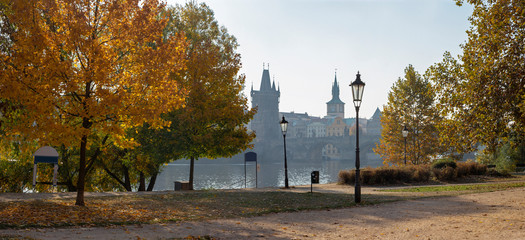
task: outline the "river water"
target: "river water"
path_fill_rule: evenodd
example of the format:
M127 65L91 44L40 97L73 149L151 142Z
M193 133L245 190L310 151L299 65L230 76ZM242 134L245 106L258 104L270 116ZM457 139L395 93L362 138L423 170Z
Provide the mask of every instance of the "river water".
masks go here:
M248 162L246 166L246 186L245 183L245 169L244 164L222 164L217 159L216 163L212 161L205 163L195 162L194 179L194 189L229 189L254 188L256 187L256 167L255 162ZM339 171L349 169L355 168L355 163L352 161L324 161L320 160L316 162L288 162L288 177L290 186L299 185L306 185L310 184L312 171L320 171L320 184L337 182ZM158 177L155 186L154 190L158 191L167 190L174 190L174 181L188 181L190 165L188 160L181 160L166 165ZM257 187L280 187L284 186L284 163L259 163L259 169L257 172Z

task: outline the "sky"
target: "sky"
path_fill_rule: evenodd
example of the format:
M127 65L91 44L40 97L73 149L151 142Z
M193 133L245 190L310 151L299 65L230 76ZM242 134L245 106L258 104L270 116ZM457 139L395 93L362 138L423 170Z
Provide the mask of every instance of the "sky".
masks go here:
M469 25L468 17L473 13L470 5L456 6L454 0L209 0L203 1L212 9L219 24L227 28L229 33L235 36L239 44L237 51L241 54L242 67L239 73L246 75L245 93L251 103L250 90L253 83L254 90L259 90L263 69L263 63L269 64L270 76L281 89L280 112L307 113L311 116L326 117L326 104L331 98L331 90L335 74L340 86L340 99L345 103L345 118L356 116L349 85L356 77L358 70L365 85L359 117L370 118L377 108L382 109L387 103L388 93L395 82L404 75L404 70L410 63L422 75L430 65L441 61L445 51L449 51L454 56L461 54L460 44L466 42ZM184 4L187 0L166 0L169 5Z

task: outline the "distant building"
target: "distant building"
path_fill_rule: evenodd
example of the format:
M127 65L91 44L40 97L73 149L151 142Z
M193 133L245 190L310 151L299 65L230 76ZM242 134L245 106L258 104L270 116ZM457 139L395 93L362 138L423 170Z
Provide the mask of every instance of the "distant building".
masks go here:
M344 120L344 107L345 103L341 101L339 97L340 93L339 84L338 84L336 75L335 74L334 81L334 82L332 86L332 98L329 102L325 103L327 104L327 116L330 117L339 117Z
M341 117L336 117L331 125L327 126L327 128L326 132L328 137L334 137L345 136L349 136L349 128Z
M251 90L252 104L252 108L257 108L257 112L251 122L251 129L256 132L257 137L256 141L273 141L280 138L281 135L279 123L279 109L280 89L276 89L274 81L271 85L269 70L263 68L263 72L259 91L253 90L253 84Z
M327 116L321 117L310 116L306 113L284 112L279 112L279 106L280 90L270 78L269 70L263 68L260 90L251 89L252 107L257 109L257 113L249 124L251 130L255 131L256 137L254 144L255 148L251 150L258 154L258 159L262 162L272 162L281 161L283 156L283 139L279 124L283 115L289 123L286 137L287 143L287 158L291 161L307 162L321 160L329 161L348 160L354 156L353 149L349 148L356 140L350 136L355 135L355 118L344 118L344 110L345 104L339 97L340 93L339 84L335 75L332 85L332 99L327 103ZM360 139L363 166L378 166L382 164L380 157L372 151L379 141L381 128L380 124L381 112L378 108L371 119L359 118Z
M375 112L367 124L367 133L371 135L381 135L381 124L380 120L382 115L380 110L378 107Z
M326 135L326 125L321 122L316 121L318 122L313 122L307 125L306 129L308 138L312 138L325 137Z
M306 137L307 129L307 124L313 119L306 113L299 113L292 112L288 113L280 113L280 120L283 115L288 122L289 122L288 126L287 137L290 138L297 138Z

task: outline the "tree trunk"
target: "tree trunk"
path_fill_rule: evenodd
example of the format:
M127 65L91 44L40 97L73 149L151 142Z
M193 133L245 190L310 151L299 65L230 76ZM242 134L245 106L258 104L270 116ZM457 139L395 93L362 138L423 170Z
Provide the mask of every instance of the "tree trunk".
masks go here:
M79 173L77 184L77 196L75 205L80 206L85 206L84 197L85 184L86 170L86 158L87 140L87 136L83 135L81 139L80 152Z
M153 191L153 190L156 180L158 173L159 172L154 172L156 173L152 175L149 182L147 189L147 191Z
M189 190L193 190L194 171L194 159L195 161L194 157L191 157L190 168L189 185Z
M145 191L145 177L143 172L140 172L139 177L139 184L140 182L139 186L138 191Z
M125 178L124 182L125 184L124 186L126 190L131 192L132 190L131 186L131 182L129 173L129 169L128 168L124 166L124 180Z
M123 173L124 181L120 180L122 179L114 173L110 171L110 169L103 163L102 163L104 171L111 177L114 179L128 191L131 191L131 184L129 179L129 175L128 171L126 167L123 167L122 171Z
M68 191L69 192L73 192L77 191L77 190L76 186L73 183L71 179L68 179L65 183L67 187Z

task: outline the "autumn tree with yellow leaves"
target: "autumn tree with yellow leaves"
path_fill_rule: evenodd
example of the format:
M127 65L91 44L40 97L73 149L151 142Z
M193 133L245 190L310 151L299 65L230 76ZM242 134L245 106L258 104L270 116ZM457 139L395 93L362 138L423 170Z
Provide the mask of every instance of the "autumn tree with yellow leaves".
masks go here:
M439 142L439 134L437 130L437 125L440 121L440 116L435 110L435 94L429 81L418 73L411 64L405 70L405 74L404 78L399 78L394 84L388 94L388 102L383 111L381 119L381 126L382 126L380 142L374 150L383 160L384 164L389 164L400 165L404 163L404 158L405 148L404 143L405 139L402 135L402 131L406 125L409 132L407 139L406 149L407 157L407 164L420 164L429 163L433 157L442 152Z
M1 15L0 92L2 98L17 106L16 111L10 113L10 120L2 126L13 140L22 136L27 139L37 140L39 145L78 146L80 152L79 158L76 205L84 205L84 192L87 166L91 165L103 149L102 145L88 158L87 153L92 147L93 138L99 136L103 139L107 136L118 144L123 145L133 144L132 139L125 138L125 129L148 122L154 127L164 126L170 123L161 118L161 114L180 107L183 103L183 89L175 76L184 66L185 42L183 36L175 32L167 36L163 35L168 20L162 13L164 5L155 0L0 0Z
M162 151L171 153L173 159L185 158L190 160L190 188L193 188L193 181L194 161L203 157L211 158L224 157L230 157L248 148L255 135L248 132L247 125L254 115L256 110L249 110L246 97L242 93L245 80L245 75L237 75L241 67L240 54L236 52L237 42L234 36L230 35L225 27L220 27L214 16L213 11L204 3L187 2L184 6L179 5L167 10L171 20L167 30L167 34L175 34L179 32L184 32L188 42L188 46L186 50L187 67L183 73L175 77L189 91L183 108L175 109L166 115L166 119L172 122L170 128L160 131L159 136L169 143Z
M438 109L448 122L444 129L452 130L442 133L442 140L454 148L475 150L478 143L485 146L485 152L495 156L502 146L510 143L511 147L525 149L525 2L521 0L456 0L457 5L468 4L473 5L473 15L469 18L471 26L467 32L467 40L462 46L463 53L456 58L445 52L442 62L437 63L430 68L428 73L437 90L439 103ZM521 161L525 162L523 153Z

